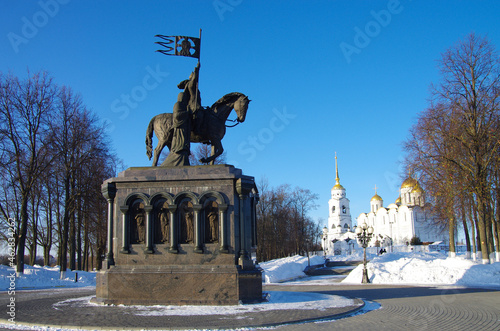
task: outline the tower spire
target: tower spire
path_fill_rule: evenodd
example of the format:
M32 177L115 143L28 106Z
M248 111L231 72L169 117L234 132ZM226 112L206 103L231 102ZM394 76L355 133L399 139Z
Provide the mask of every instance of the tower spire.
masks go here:
M338 164L337 161L337 154L335 151L335 158L336 174L336 185L339 185L340 184L339 181Z
M333 188L331 189L336 190L345 190L345 188L340 184L339 180L339 174L338 167L337 156L335 152L335 159L336 175L336 179L335 177L336 182Z

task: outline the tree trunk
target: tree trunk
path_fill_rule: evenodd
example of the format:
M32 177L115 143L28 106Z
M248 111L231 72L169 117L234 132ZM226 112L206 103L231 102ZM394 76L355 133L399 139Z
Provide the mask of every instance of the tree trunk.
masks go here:
M486 233L487 243L488 247L488 251L491 255L495 250L494 245L493 224L493 220L494 216L493 214L493 210L491 207L491 201L489 201L486 207L485 223Z
M78 211L77 215L76 232L76 237L77 235L76 242L76 246L77 270L82 270L82 240L81 236L82 220L81 222L82 217L81 204L82 203L78 202Z
M44 255L44 265L46 266L50 266L50 254L51 246L47 244L45 245L43 245Z
M461 204L461 215L464 232L466 243L467 254L466 258L469 259L471 258L471 244L470 237L468 229L467 220L467 216L463 202Z
M65 196L64 211L62 231L61 252L60 261L61 259L60 268L61 278L64 278L67 269L68 259L68 250L69 230L69 226L70 212L69 208L70 204L70 179L68 175L65 179Z
M478 228L478 232L480 243L481 250L482 254L482 264L489 264L489 254L487 240L487 232L485 219L486 217L486 206L484 197L478 195L477 201L478 205L478 223L477 221Z
M476 220L475 214L473 210L472 204L473 203L469 204L469 217L471 225L471 235L472 241L471 239L472 247L472 252L473 260L476 261L477 259L477 246L476 233L475 228L476 230L475 223L476 225L475 218Z
M76 270L76 227L75 212L73 211L71 216L70 225L70 235L69 242L70 270Z
M454 257L456 256L455 241L455 218L456 217L452 216L450 217L449 218L448 228L449 232L449 255L450 257Z
M38 232L38 226L37 228L38 220L38 208L37 203L35 203L36 198L35 198L33 193L33 198L31 203L32 207L32 218L31 223L32 235L32 239L29 250L30 256L29 264L33 267L36 263L37 248Z
M24 273L24 260L26 240L28 224L28 194L25 192L23 192L21 204L21 222L20 231L18 235L18 239L16 268L16 272L18 276Z

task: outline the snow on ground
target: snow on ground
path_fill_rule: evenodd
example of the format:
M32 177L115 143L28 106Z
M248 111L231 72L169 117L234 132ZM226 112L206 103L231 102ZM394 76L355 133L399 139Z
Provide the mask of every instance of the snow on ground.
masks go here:
M96 282L95 280L96 274L95 272L74 271L67 270L64 279L60 279L59 267L45 267L25 265L24 273L22 276L15 278L15 290L44 289L48 288L69 287L78 287L95 286ZM15 273L15 269L0 264L0 291L7 291L12 287L10 282L14 279ZM75 283L75 276L78 272L78 281Z
M304 270L308 265L312 266L315 265L324 264L325 260L324 256L317 255L309 257L309 262L307 257L296 255L297 256L288 257L269 261L258 264L263 270L263 283L279 283L299 278L306 277ZM363 259L363 255L362 252L358 252L350 255L326 256L331 261L359 261ZM367 255L369 259L372 256Z
M301 292L271 291L267 291L267 301L261 303L249 304L214 306L205 306L185 305L181 306L169 305L164 305L144 306L140 305L126 306L120 305L123 309L124 313L142 316L178 316L201 315L230 315L271 310L292 310L296 309L307 310L326 310L324 309L359 305L352 300L340 296L316 293ZM91 296L87 296L63 301L56 303L54 307L70 306L77 308L83 308L98 305L90 302ZM117 306L109 305L111 306L101 306L104 308Z
M313 256L309 258L309 263L307 257L297 255L295 256L289 257L268 261L258 265L264 270L263 277L263 283L276 283L294 279L306 276L302 271L309 265L316 265L324 263L325 259L320 256Z
M482 287L495 288L500 287L500 262L496 262L492 264L482 264L466 258L462 255L452 258L441 252L434 252L420 253L410 252L408 253L389 253L373 258L367 265L368 275L372 284L403 284L426 285L452 285L472 287ZM358 265L342 282L342 284L357 283L361 283L362 275L363 265Z
M489 264L483 264L467 259L462 254L452 259L442 252L431 252L425 253L409 252L407 253L387 253L380 256L368 254L367 258L371 261L367 265L370 281L375 284L452 285L478 287L500 287L500 262ZM340 276L306 277L303 271L308 265L324 264L324 256L313 256L309 258L300 256L294 256L260 263L259 265L263 270L263 282L267 284L294 280L294 284L306 283L333 284L331 280ZM95 272L88 272L78 271L78 282L74 282L76 272L68 270L64 279L59 279L59 267L50 267L31 266L25 265L25 274L15 280L15 289L19 290L95 286ZM7 291L11 285L11 276L15 274L14 269L6 266L0 266L0 291ZM354 283L359 284L362 278L362 265L358 265L342 282L342 284ZM362 260L362 254L359 250L356 254L340 256L327 256L332 261Z

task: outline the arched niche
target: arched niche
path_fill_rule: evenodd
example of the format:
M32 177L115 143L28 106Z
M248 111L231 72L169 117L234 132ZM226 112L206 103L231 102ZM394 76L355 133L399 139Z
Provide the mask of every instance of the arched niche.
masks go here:
M120 208L122 215L122 247L120 252L126 254L130 253L130 245L135 244L146 244L148 233L147 222L148 212L150 208L149 197L142 193L133 193L125 198L124 203Z
M138 198L133 200L129 206L129 213L130 239L130 244L145 244L146 242L147 227L146 222L145 202L142 199Z
M216 191L206 191L200 197L201 214L200 216L202 223L201 229L204 243L219 243L219 250L224 253L228 253L227 244L227 220L226 211L228 207L225 197L220 193Z
M179 244L190 244L194 243L195 237L195 219L194 206L192 201L188 196L180 201L177 205L177 218L179 222Z
M211 198L205 200L202 209L203 231L205 243L219 243L220 224L219 209L219 205L215 199Z
M161 193L157 193L152 196L150 200L153 207L152 216L152 228L153 244L167 244L171 242L171 229L173 218L173 214L171 210L173 203L173 197L169 193L163 192Z

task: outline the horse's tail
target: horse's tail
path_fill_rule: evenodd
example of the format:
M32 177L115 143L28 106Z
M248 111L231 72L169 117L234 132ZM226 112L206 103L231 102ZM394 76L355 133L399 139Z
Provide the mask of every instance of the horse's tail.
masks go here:
M154 122L156 118L156 116L152 118L148 126L146 134L146 145L147 155L150 161L153 151L152 140L154 129Z

